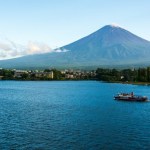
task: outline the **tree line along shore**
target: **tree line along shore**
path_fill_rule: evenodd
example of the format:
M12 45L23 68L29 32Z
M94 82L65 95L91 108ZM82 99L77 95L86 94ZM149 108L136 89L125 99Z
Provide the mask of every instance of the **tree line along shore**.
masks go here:
M94 80L110 82L115 82L130 83L141 84L145 83L149 84L150 82L150 67L146 67L148 68L129 69L114 69L98 68L95 70L88 71L86 70L75 70L71 69L61 70L54 69L36 70L25 70L7 69L0 69L0 79L3 80Z

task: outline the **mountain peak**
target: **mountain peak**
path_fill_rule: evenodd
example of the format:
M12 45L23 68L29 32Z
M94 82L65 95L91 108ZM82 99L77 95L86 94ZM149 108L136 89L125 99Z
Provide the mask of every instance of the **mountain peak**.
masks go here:
M115 24L110 24L103 27L115 28L121 28L119 25Z
M116 24L110 24L109 26L117 28L120 28L120 26Z

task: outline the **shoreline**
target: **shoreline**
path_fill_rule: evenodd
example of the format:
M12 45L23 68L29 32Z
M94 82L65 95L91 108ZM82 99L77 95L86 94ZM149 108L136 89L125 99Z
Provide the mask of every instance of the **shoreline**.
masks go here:
M107 82L110 83L115 83L126 84L137 85L150 86L150 82L130 82L132 81L127 82L115 81L113 82Z
M78 80L80 79L76 80L78 79L74 80L20 80L16 79L18 80L12 79L4 79L6 80L2 79L0 81L50 81L48 82L55 81L95 81L107 83L113 83L126 84L137 85L150 86L150 82L129 82L131 81L127 82L115 81L102 81L94 79L93 80L91 79L84 79Z
M128 82L124 84L128 84L137 85L142 85L149 86L150 84L150 82Z

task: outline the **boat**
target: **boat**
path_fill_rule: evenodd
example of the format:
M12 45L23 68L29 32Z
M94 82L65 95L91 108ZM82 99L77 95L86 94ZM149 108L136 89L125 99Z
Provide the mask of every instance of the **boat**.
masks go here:
M119 100L130 101L138 101L141 102L146 101L149 99L145 96L138 96L133 94L135 93L132 92L130 93L119 93L115 96L114 97L115 100Z

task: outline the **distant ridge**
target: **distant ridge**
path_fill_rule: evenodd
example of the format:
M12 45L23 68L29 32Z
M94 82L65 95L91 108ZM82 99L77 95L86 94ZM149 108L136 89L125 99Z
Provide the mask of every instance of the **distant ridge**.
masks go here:
M150 65L150 42L137 36L130 32L118 26L112 25L107 25L95 32L83 38L65 46L64 46L59 49L65 52L57 52L41 54L31 55L13 59L7 60L0 60L0 67L13 68L45 68L49 67L66 68L89 68L87 67L95 68L99 66L119 66L121 65L126 66L135 65L133 66Z

